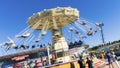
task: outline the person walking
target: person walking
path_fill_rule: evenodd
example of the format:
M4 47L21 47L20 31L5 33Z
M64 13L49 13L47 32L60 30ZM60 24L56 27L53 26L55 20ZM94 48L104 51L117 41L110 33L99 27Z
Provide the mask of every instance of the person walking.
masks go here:
M112 58L113 58L111 53L109 52L107 52L106 56L108 60L109 68L111 68L112 65L112 68L114 68Z

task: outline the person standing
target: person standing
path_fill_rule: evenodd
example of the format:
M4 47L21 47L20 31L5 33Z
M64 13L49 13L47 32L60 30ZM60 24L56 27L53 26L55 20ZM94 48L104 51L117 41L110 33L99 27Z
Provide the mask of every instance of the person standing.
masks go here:
M101 52L100 55L102 61L104 61L104 52Z
M75 68L74 62L70 62L70 68Z
M85 58L87 59L86 63L88 64L88 68L94 68L93 63L92 59L91 61L89 57Z
M55 62L55 55L53 53L52 58L52 64L56 63Z
M79 61L78 59L79 67L81 68L85 68L84 58L83 60L82 56L81 55Z
M119 68L120 68L120 66L117 60L117 58L115 54L113 53L115 52L112 52L112 56L114 61L118 67Z

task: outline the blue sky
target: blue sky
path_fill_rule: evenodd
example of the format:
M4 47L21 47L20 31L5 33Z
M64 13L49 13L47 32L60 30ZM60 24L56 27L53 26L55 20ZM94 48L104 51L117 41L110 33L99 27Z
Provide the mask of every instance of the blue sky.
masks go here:
M27 22L28 17L29 17L34 13L41 11L44 9L48 9L58 7L67 7L72 6L70 7L77 8L80 12L80 17L82 17L89 20L97 22L103 22L104 24L104 28L103 26L104 31L104 35L105 39L106 42L111 41L117 40L120 39L120 30L119 32L120 26L120 0L0 0L0 43L6 41L8 36L12 38L14 38L14 36L25 28L27 27L26 20ZM95 36L91 37L87 38L89 39L84 40L85 42L91 44L89 45L94 46L101 43L102 42L101 40L100 33L97 33Z

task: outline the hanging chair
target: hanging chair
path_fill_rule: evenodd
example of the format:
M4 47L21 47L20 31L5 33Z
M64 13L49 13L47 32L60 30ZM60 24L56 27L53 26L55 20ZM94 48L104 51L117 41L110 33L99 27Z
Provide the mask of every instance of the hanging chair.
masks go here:
M82 21L81 23L82 25L86 25L88 23L86 21Z
M91 31L87 31L87 35L90 36L93 34Z
M80 33L76 30L75 29L75 34L79 34Z

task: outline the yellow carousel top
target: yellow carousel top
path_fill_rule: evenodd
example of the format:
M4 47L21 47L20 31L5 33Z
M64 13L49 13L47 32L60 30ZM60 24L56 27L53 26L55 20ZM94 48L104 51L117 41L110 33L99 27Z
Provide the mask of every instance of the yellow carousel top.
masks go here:
M79 18L79 11L77 9L69 7L56 7L58 8L48 9L50 10L45 10L41 12L36 13L34 14L30 17L29 18L27 22L27 23L30 27L30 28L38 30L41 30L46 26L48 30L50 30L54 29L54 27L56 24L58 28L61 28L73 22ZM37 28L34 27L37 26Z

